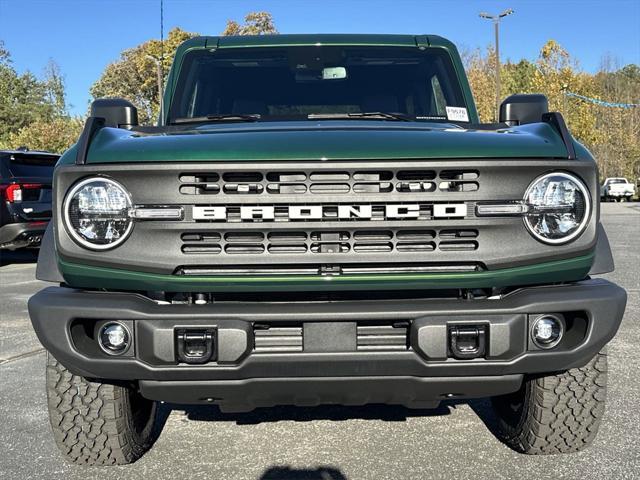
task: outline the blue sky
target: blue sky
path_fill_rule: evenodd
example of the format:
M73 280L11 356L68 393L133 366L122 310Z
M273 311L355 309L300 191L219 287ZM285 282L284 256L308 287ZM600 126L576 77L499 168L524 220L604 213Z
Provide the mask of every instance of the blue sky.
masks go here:
M601 1L585 0L507 0L503 1L369 0L165 0L165 32L177 25L189 31L212 35L220 32L229 18L240 20L248 11L270 10L281 33L321 32L326 33L434 33L447 37L463 48L485 47L493 42L492 23L477 16L480 11L498 13L509 7L517 12L503 21L501 28L501 55L503 59L535 59L541 46L550 38L557 40L577 59L584 70L596 71L603 53L612 53L623 64L640 62L640 0ZM50 58L58 62L65 77L72 114L85 114L89 97L88 90L108 63L118 58L119 52L152 38L159 38L159 0L0 0L0 38L12 54L15 67L20 71L30 70L39 75Z

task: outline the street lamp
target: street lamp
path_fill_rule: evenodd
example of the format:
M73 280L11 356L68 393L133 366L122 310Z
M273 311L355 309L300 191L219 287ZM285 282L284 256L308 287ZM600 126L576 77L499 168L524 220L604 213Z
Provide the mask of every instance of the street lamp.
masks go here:
M482 12L478 15L482 18L490 20L494 22L495 37L496 73L496 112L495 117L497 122L499 118L500 98L500 66L499 43L499 24L502 18L515 13L513 9L508 9L497 15L491 15L485 12Z

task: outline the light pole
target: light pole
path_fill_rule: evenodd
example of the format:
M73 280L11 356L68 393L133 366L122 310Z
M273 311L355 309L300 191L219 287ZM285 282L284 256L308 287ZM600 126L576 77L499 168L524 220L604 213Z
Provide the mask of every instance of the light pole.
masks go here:
M482 11L479 15L482 18L492 20L494 24L495 38L495 49L496 63L495 67L496 71L496 111L495 118L497 122L499 118L500 98L500 66L499 43L499 24L501 19L511 14L515 13L513 9L508 9L497 15L491 15Z

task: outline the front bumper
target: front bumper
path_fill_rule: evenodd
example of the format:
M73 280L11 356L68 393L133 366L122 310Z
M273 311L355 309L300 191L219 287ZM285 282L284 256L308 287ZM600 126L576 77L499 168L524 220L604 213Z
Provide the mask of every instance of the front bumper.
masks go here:
M141 392L149 398L179 402L206 402L220 404L223 408L246 409L277 404L358 403L382 402L424 406L448 397L480 397L507 393L519 389L523 375L559 371L584 365L617 333L626 305L626 291L611 283L600 279L562 285L523 288L499 299L466 300L452 299L355 300L324 302L221 302L204 305L162 305L136 294L82 291L58 287L47 288L29 299L29 310L34 328L42 344L73 373L92 378L138 381ZM176 362L176 332L178 328L210 329L215 332L216 348L214 360L201 365ZM448 351L450 327L454 325L474 325L487 327L486 353L481 357L465 360L453 359ZM101 352L94 341L96 328L109 319L123 321L134 335L133 347L123 356L115 357ZM529 333L531 320L543 313L562 314L566 320L566 332L559 346L551 350L539 350L532 344ZM359 339L348 340L364 325L405 325L406 346L361 350ZM300 327L302 344L298 350L266 350L256 348L255 326Z
M0 249L7 249L12 250L29 247L35 247L39 246L49 221L38 221L36 222L12 223L0 227Z
M626 191L622 192L623 191L610 191L605 194L605 196L612 197L633 197L634 193L635 192L630 192Z

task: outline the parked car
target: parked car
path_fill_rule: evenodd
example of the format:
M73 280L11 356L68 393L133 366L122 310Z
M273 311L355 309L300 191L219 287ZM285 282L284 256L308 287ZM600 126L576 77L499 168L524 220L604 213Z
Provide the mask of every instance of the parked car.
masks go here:
M629 201L635 196L635 186L625 178L619 177L607 178L604 182L601 188L601 196L604 201Z
M179 47L167 83L164 113L158 126L138 126L136 107L122 99L96 99L77 145L62 156L54 175L54 220L44 239L38 263L38 279L57 283L30 298L29 311L34 329L47 350L46 387L53 437L66 458L80 465L133 463L153 444L159 402L217 405L226 412L281 405L388 403L430 409L443 400L492 397L502 438L515 450L529 454L576 452L593 441L605 409L607 360L605 347L618 330L626 305L626 291L606 279L591 277L614 270L609 245L599 218L597 166L589 151L572 137L560 113L550 112L544 95L512 95L502 102L499 124L481 124L460 57L454 44L436 35L311 35L194 37Z
M16 250L17 249L38 247L51 217L52 207L51 186L54 167L60 155L39 151L30 151L26 149L10 151L0 151L0 249Z

